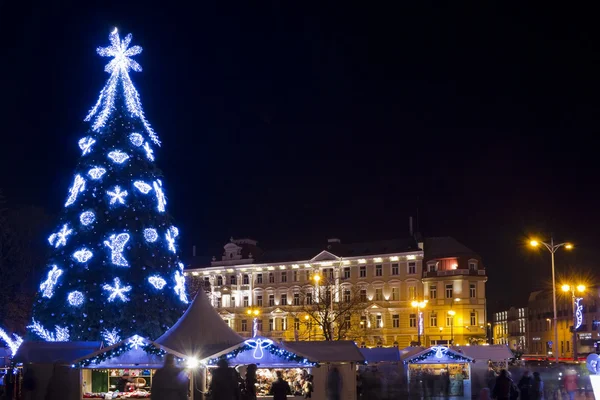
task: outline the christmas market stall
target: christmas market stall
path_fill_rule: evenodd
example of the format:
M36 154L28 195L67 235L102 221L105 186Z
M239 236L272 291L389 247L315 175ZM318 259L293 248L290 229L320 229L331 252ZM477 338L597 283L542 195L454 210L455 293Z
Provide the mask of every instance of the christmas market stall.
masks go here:
M508 369L510 359L514 357L512 352L507 345L486 345L482 346L454 346L453 349L471 358L475 361L471 366L471 379L472 393L477 394L484 388L489 386L489 382L495 379L502 369ZM520 372L517 376L521 376Z
M163 366L165 352L151 341L136 335L132 337L87 355L75 361L74 366L80 368L81 376L80 385L82 398L89 399L120 398L149 398L151 391L154 372Z
M434 346L402 359L410 393L419 393L426 397L449 397L471 399L471 366L473 359L453 349L443 346Z
M312 400L324 400L326 395L326 386L328 377L334 368L339 371L342 383L342 389L341 398L347 400L356 400L356 366L360 364L364 363L365 359L356 345L354 341L290 341L282 343L283 348L298 355L319 363L320 368L313 368L313 376L314 374L313 384L314 391L312 394Z
M360 348L361 353L365 359L365 364L358 365L359 379L359 386L362 392L365 397L375 397L383 399L399 398L402 389L406 389L403 384L400 351L395 347L389 348ZM372 390L378 393L367 393Z
M232 350L219 353L205 361L211 371L216 367L219 359L225 358L231 367L235 367L243 378L246 373L247 366L253 364L257 365L257 396L261 399L270 399L269 391L273 382L277 379L276 374L279 370L290 386L293 395L296 395L298 399L302 398L302 388L305 381L312 375L317 364L313 361L304 356L293 353L270 339L260 336L256 336L245 341ZM211 375L210 372L207 376L207 385L210 386Z

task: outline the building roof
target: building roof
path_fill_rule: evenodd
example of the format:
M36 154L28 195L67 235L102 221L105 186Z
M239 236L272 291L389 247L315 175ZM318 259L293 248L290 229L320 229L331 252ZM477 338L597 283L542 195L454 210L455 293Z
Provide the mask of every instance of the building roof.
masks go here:
M353 341L285 341L280 344L287 350L298 355L306 357L307 359L321 363L334 362L363 362L365 359L361 352Z
M479 258L479 255L455 239L447 236L445 237L432 237L424 239L424 259L426 261L438 258L457 257L465 256L470 257Z
M102 342L42 342L26 341L20 347L15 357L15 361L21 363L51 364L59 362L67 364L71 364L76 360L80 359L97 351L102 348Z
M394 347L389 348L360 348L360 352L368 363L387 362L399 362L401 359L400 355L400 351Z
M457 350L463 354L476 360L483 360L487 361L490 360L495 362L500 361L505 361L509 359L514 357L513 353L510 350L507 345L491 345L489 346L454 346L453 349Z
M204 359L241 343L245 340L231 329L212 306L203 290L199 290L197 295L188 309L176 324L154 342L168 351L173 352L181 357L195 357L199 359Z

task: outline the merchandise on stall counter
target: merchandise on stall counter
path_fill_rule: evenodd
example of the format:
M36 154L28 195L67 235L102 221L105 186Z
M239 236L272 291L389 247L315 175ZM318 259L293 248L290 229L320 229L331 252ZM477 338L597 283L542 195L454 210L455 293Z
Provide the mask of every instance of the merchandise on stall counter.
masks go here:
M139 399L150 398L150 392L143 389L139 389L129 392L120 392L116 391L114 392L110 391L105 393L84 393L82 398L89 399Z
M276 372L281 371L283 375L283 379L288 382L293 395L302 395L302 388L305 380L309 378L309 373L307 369L296 368L292 369L258 369L256 373L257 383L257 396L268 396L272 383L276 381Z

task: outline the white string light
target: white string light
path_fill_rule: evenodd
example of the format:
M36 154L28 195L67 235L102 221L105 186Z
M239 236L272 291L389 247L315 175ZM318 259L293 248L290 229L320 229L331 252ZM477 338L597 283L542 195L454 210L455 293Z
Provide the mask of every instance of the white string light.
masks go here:
M122 192L120 186L115 186L113 190L111 191L106 191L107 194L111 197L110 202L111 206L112 205L118 202L120 204L125 204L125 198L128 194L128 192L124 190Z
M129 155L119 150L115 150L110 152L109 152L107 156L114 162L120 164L121 164L131 157L129 157Z
M164 279L157 275L156 275L148 277L148 280L155 288L160 290L166 285L166 281Z
M64 272L55 265L53 265L53 268L49 271L47 275L47 279L40 285L40 291L42 291L42 296L47 298L51 298L54 293L54 288L59 278L62 274Z
M61 246L65 246L67 242L67 238L73 233L73 229L68 228L68 224L64 224L60 231L56 233L51 234L48 238L49 243L55 247L56 248L60 247Z
M118 83L121 82L125 98L126 105L129 112L140 119L151 139L155 144L160 145L160 141L145 117L142 107L139 95L129 76L128 71L131 69L138 72L142 70L141 66L130 57L140 54L143 49L139 46L128 47L131 41L131 34L127 35L122 42L119 36L116 28L109 36L111 45L107 47L97 49L97 53L101 56L114 58L105 66L105 71L111 74L110 78L102 90L98 99L95 105L90 111L85 120L88 121L95 117L91 128L96 131L105 126L108 119L115 107L116 92L119 86Z
M106 173L106 169L99 167L93 167L95 168L91 168L88 172L88 174L93 180L97 180L99 179Z
M108 298L108 302L112 302L117 296L121 301L126 302L130 299L124 294L131 291L131 286L127 286L121 287L121 283L119 278L114 278L114 287L104 283L103 288L104 290L110 292L110 294Z
M23 338L14 333L13 334L13 338L10 337L7 332L0 328L0 337L6 344L9 348L11 352L11 357L15 356L20 346L23 342Z
M95 214L91 211L86 211L80 214L80 222L85 226L86 226L94 222L95 220Z
M135 180L134 185L140 192L144 194L148 194L152 189L152 186L142 181L136 181Z
M85 137L81 139L80 139L78 143L80 148L82 151L82 155L85 155L91 152L91 146L96 142L93 138L89 137Z
M63 342L68 341L70 336L68 328L65 327L55 326L55 333L50 332L43 327L39 322L34 319L32 321L32 325L26 327L30 329L44 340L50 342Z
M88 260L92 258L93 254L91 251L86 248L81 248L83 249L78 250L73 253L73 258L74 258L80 263L84 263L88 261Z
M104 241L104 245L108 247L112 250L111 259L112 263L118 266L129 267L129 263L125 258L122 253L124 249L125 245L128 241L131 236L127 233L123 233L116 235L114 234L109 237L109 241Z
M107 345L110 346L114 345L120 342L121 340L120 336L117 329L113 328L110 332L108 329L104 329L101 334L104 339L105 340Z
M168 249L174 253L176 253L175 243L175 239L179 234L179 232L177 228L173 226L171 226L167 231L166 235L165 235L168 245Z
M166 200L165 196L162 189L162 184L161 180L158 180L152 183L155 191L157 202L157 208L159 212L165 212Z
M175 293L177 294L182 302L187 304L188 302L185 285L185 276L180 271L176 271L175 274L175 280L176 284L174 288Z
M78 307L82 305L84 301L84 294L78 291L74 291L68 294L68 301L71 306Z
M150 147L149 143L147 142L146 142L143 147L146 152L146 156L149 161L154 161L155 159L153 154L153 150Z
M156 241L158 239L158 235L156 230L152 228L146 228L143 233L145 240L152 243Z
M129 137L130 141L134 146L138 147L142 145L144 141L144 139L142 135L138 133L131 133Z
M76 175L74 179L74 183L73 184L69 190L69 195L67 200L65 204L65 208L66 207L72 204L76 201L78 194L84 191L85 189L85 179L79 175Z

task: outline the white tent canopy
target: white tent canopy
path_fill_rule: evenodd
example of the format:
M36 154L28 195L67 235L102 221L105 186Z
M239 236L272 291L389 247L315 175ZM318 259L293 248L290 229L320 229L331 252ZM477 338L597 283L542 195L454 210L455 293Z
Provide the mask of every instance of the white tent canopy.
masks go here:
M200 290L188 309L176 324L154 342L168 352L172 352L182 358L194 357L198 359L203 359L237 346L245 340L232 330L219 315L212 306L203 290Z

